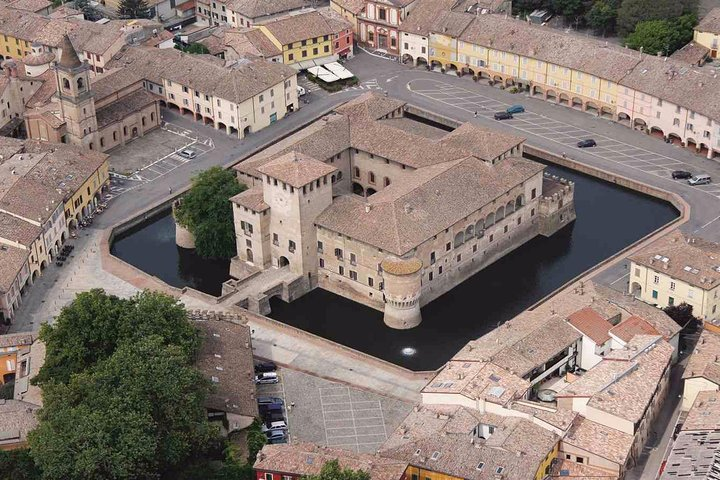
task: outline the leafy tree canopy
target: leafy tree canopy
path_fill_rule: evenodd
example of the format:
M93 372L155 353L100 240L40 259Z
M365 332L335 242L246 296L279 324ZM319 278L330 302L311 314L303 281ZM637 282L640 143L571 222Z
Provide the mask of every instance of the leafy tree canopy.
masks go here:
M370 480L370 476L367 472L359 470L353 470L348 468L342 469L339 465L338 460L333 460L325 463L322 468L320 473L317 475L311 475L303 477L304 480Z
M245 190L245 185L239 184L234 174L230 171L217 167L212 167L193 178L191 188L181 201L180 205L175 210L175 219L194 235L197 254L205 258L230 258L236 255L235 235L232 207L229 198Z
M679 325L683 327L694 322L700 322L693 314L693 306L683 302L678 305L669 306L664 309L664 312L670 317Z
M151 18L151 10L146 0L122 0L118 7L118 15L122 18L143 18L147 19Z
M68 383L72 374L82 372L112 355L119 346L126 343L134 343L147 336L158 335L165 344L178 346L189 360L199 349L199 337L197 331L188 321L184 307L172 297L155 292L145 291L129 299L123 299L107 294L99 288L86 292L80 293L72 303L62 309L54 324L44 324L40 331L40 339L46 344L46 360L35 380L40 386L51 382Z
M586 15L587 24L597 33L604 35L614 31L617 17L617 8L610 3L604 0L597 0L592 6Z
M193 43L186 47L175 44L175 48L190 54L209 54L210 52L208 48L204 45L200 43Z
M94 7L90 4L90 0L74 0L74 5L75 9L82 12L86 20L92 21L96 21L102 19L102 14Z
M42 477L40 471L36 466L32 458L28 449L17 449L8 451L0 450L0 480L38 480Z
M200 455L217 441L217 430L207 422L203 404L209 388L208 382L191 365L184 347L168 343L162 335L151 334L120 345L111 356L98 362L93 368L73 375L68 383L49 383L43 387L44 406L39 415L40 425L28 436L32 455L43 472L43 478L52 480L157 478L160 474L179 467L187 461Z
M697 22L697 18L691 14L687 14L682 16L675 20L651 20L638 23L634 31L626 37L625 42L628 47L638 50L642 49L647 54L653 55L659 52L663 55L669 55L692 40L693 36L693 28Z
M583 13L585 6L582 0L552 0L552 7L553 11L571 20L576 18Z
M617 26L620 36L625 37L635 30L638 23L651 20L672 20L677 18L684 14L697 14L697 0L623 0L617 12Z

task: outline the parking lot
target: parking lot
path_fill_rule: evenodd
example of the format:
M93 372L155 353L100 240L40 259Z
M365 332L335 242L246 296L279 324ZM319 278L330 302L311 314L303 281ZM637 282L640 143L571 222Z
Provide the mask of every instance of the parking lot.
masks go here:
M162 128L149 132L146 136L138 138L127 144L117 148L110 152L110 164L114 180L111 184L110 196L116 196L133 189L140 185L150 182L164 175L178 167L203 155L214 149L214 144L211 138L204 136L171 123L165 123ZM192 150L197 155L192 160L177 153L185 149Z
M279 373L280 383L272 385L257 385L258 396L276 396L284 399L290 442L305 441L347 449L358 452L373 452L386 440L389 433L396 429L412 408L411 404L361 390L289 369L281 369Z
M673 170L688 170L694 173L705 173L679 160L644 149L571 124L556 120L530 111L514 115L514 119L501 121L502 123L511 126L521 134L534 135L561 145L570 157L578 141L590 138L597 140L598 147L584 149L588 154L660 177L669 178ZM495 112L503 111L510 105L461 87L456 86L440 80L420 79L412 81L410 85L413 92L430 99L464 111L471 117L477 112L478 116L492 119ZM698 189L720 198L720 182L708 185L689 187ZM518 95L517 103L522 103L526 96Z

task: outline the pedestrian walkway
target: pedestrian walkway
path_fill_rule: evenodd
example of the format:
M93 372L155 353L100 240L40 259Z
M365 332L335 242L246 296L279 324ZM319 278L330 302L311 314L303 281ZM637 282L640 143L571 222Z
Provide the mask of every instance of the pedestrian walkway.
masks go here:
M77 294L95 288L103 288L107 293L123 297L129 297L138 291L134 286L102 270L100 258L100 240L103 232L92 228L80 230L78 239L67 241L76 247L63 266L50 265L28 291L9 331L11 333L38 330L43 323L52 322L63 307L71 302Z
M314 83L309 80L304 76L299 76L298 79L298 85L302 87L306 90L307 93L310 93L321 90L321 87L315 83Z

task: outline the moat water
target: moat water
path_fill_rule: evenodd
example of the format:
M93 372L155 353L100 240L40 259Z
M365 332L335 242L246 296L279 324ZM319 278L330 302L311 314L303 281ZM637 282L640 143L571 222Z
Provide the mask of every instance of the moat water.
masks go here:
M550 238L537 237L477 274L423 308L421 325L411 330L393 330L383 324L382 313L318 288L290 304L276 298L271 300L272 318L358 350L414 370L435 370L451 357L469 340L479 337L533 304L579 274L675 218L679 214L670 204L606 182L560 167L550 166L547 171L576 182L575 197L577 220ZM120 235L112 247L112 253L126 261L176 287L188 286L218 296L223 281L228 279L228 262L209 262L198 258L193 252L177 247L174 242L174 223L169 212Z

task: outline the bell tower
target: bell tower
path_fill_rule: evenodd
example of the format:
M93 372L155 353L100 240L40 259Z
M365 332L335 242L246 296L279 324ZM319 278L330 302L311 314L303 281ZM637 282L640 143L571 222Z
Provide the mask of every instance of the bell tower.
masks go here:
M66 124L66 135L65 142L95 150L99 147L96 140L97 130L97 120L93 96L90 88L89 65L81 61L68 35L65 35L61 46L62 50L60 60L55 67L57 80L57 96L60 102L62 115Z

